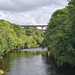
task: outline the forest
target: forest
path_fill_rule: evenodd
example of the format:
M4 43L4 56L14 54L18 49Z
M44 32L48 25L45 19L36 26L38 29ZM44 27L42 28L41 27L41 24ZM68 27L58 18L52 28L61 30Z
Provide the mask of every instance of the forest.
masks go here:
M24 28L23 28L19 25L8 22L10 21L0 20L0 56L3 56L4 54L4 52L16 49L27 48L28 48L40 45L43 47L47 47L50 52L54 57L58 66L61 66L65 64L63 63L67 63L72 65L70 66L75 66L75 0L71 0L71 1L68 0L68 6L64 7L66 8L56 10L52 15L50 20L49 21L48 26L46 30L47 31L41 32L42 31L36 28L35 32L34 29L30 27L27 28L27 30Z
M2 20L0 20L0 56L3 56L4 54L4 52L13 50L17 49L28 48L35 47L39 46L42 42L43 41L44 31L42 33L41 30L40 30L36 28L35 27L35 31L34 28L30 27L29 27L26 29L21 27L20 25L14 24L8 21Z
M48 24L48 27L45 33L44 41L43 42L43 46L41 47L47 47L48 49L54 57L56 61L58 66L61 66L65 64L63 63L67 63L72 65L70 66L75 66L75 0L72 0L68 2L68 6L67 6L63 9L59 9L55 11L52 15L50 20Z

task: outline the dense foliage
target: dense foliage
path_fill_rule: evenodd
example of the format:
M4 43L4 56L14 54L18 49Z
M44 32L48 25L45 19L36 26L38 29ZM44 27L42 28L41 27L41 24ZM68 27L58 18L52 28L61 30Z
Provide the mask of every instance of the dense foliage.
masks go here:
M21 27L22 26L18 25L8 22L10 21L0 20L0 56L5 54L3 53L8 50L20 49L21 48L28 47L28 48L36 46L41 44L43 40L43 32L40 31L42 30L40 30L36 28L35 27L35 32L34 29L34 28L29 27L29 28L26 29Z
M75 0L70 0L72 1L69 0L68 6L66 8L57 10L53 13L48 25L48 27L45 34L46 35L44 41L43 40L43 44L44 42L43 47L47 46L45 47L49 47L48 48L53 55L54 53L54 56L57 62L57 65L60 66L64 64L64 63L68 63L72 65L73 67L75 64Z

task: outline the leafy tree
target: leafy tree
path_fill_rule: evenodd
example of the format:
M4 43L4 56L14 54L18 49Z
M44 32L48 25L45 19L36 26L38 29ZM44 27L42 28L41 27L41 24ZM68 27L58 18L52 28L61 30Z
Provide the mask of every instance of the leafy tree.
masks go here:
M4 46L3 48L3 42L1 38L0 41L0 56L3 55L4 49L3 50Z
M71 21L69 23L69 10L66 6L66 8L57 10L53 13L48 25L48 27L45 34L45 40L43 42L44 44L42 45L48 47L48 49L49 49L51 53L53 53L55 58L57 62L57 65L60 66L67 62L68 63L72 65L73 67L75 64L75 57L74 59L75 55L75 49L73 45L75 45L72 43L74 43L75 39L74 40L74 35L75 33L72 32L74 32L72 28L73 25L70 23ZM72 42L70 41L74 41ZM75 25L74 26L75 28Z
M71 37L70 41L72 44L75 50L75 0L69 0L68 7L69 14L68 12L69 16L69 20L71 27L71 32L72 30L71 35L70 39Z
M0 20L0 56L5 54L3 53L8 50L10 51L11 50L18 49L26 47L32 47L38 45L38 41L39 43L42 43L41 39L42 41L43 39L42 33L40 33L40 30L36 28L35 29L36 29L35 32L33 28L29 27L28 28L26 31L25 28L23 28L19 25L14 24L8 21L2 20ZM37 42L37 39L34 39L34 37L36 34L37 32L38 34L37 33L38 40Z
M28 27L26 31L26 35L30 36L33 35L34 32L32 28L30 27Z

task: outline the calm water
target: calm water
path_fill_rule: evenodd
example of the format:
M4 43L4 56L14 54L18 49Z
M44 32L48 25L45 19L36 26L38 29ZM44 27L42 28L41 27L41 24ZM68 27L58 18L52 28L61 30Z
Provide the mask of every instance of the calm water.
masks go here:
M4 75L75 75L75 74L74 70L71 70L67 68L67 71L66 68L67 67L60 69L57 68L54 60L49 57L47 57L46 52L47 49L36 48L34 49L27 49L15 51L5 54L4 58L2 59L0 59L0 69L3 69L5 71Z

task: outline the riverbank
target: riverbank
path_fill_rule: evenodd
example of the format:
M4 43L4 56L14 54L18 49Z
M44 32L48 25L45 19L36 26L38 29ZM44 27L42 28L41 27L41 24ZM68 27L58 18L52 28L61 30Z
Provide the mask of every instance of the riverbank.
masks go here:
M39 48L40 46L41 45L36 45L36 46L24 47L14 47L14 49L12 50L8 50L10 49L5 50L4 54L9 52L22 49L26 49L35 48ZM0 56L0 59L2 59L4 55L2 56Z
M34 48L40 47L40 45L37 45L33 46L29 46L25 47L21 46L22 47L16 47L14 48L15 50L22 49Z

